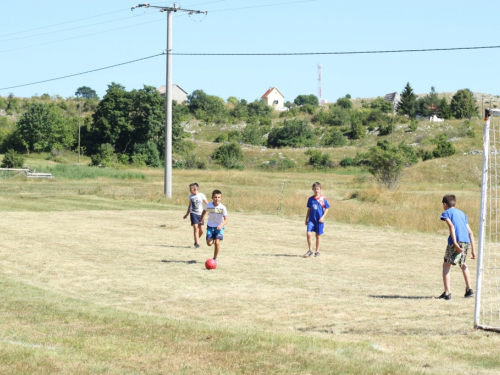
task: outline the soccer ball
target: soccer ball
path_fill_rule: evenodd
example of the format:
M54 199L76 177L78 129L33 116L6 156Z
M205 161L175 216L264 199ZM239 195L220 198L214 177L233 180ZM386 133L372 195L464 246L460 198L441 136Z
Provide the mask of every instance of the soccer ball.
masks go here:
M213 259L208 259L205 263L205 268L209 270L214 269L217 267L217 262Z

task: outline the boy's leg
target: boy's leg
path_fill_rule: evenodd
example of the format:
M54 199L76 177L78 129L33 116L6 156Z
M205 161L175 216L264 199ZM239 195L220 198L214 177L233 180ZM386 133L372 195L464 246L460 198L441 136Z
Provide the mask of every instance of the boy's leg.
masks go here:
M309 232L308 230L307 235L308 250L311 251L312 251L312 233L314 232Z
M319 252L321 241L321 235L317 233L316 234L316 252Z
M199 238L203 238L202 237L204 231L203 228L203 224L201 223L199 223L198 226L198 234Z
M193 229L193 233L194 239L195 244L199 244L200 235L199 234L199 224L194 224L192 225Z
M466 291L470 290L471 289L470 278L469 270L466 264L464 264L461 266L464 278L466 285Z
M450 294L450 273L451 265L450 263L444 262L443 265L443 269L442 273L444 286L445 292L445 294Z
M213 259L217 259L218 254L220 249L220 239L215 239L214 254L214 255Z

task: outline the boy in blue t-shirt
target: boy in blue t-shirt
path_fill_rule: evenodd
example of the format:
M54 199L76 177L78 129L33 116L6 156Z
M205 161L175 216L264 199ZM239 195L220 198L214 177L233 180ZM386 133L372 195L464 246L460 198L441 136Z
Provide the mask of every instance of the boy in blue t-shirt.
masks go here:
M460 210L455 208L456 202L456 198L454 194L444 195L442 202L444 210L441 216L441 220L445 221L449 228L450 235L448 239L448 245L445 253L443 267L443 280L445 292L438 298L447 300L451 300L450 285L450 273L451 265L459 264L462 270L466 286L465 298L472 297L474 293L471 287L468 267L465 263L468 250L471 248L471 259L475 259L475 255L474 235L468 224L467 216Z
M314 195L308 199L307 206L308 210L306 215L305 224L307 227L307 234L308 252L304 254L304 257L309 257L313 255L312 246L312 232L315 232L316 240L316 252L314 253L315 257L321 256L319 251L321 240L321 236L324 232L324 218L328 212L330 206L326 198L321 195L321 185L319 182L315 182L312 186L312 188Z

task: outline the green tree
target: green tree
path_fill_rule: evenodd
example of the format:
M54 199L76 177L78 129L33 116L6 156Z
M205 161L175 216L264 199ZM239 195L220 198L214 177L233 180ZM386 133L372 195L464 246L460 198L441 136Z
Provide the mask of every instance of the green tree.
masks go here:
M478 108L472 92L468 89L463 89L456 92L452 99L450 104L451 108L452 115L457 119L470 118L478 115Z
M303 106L301 105L309 104L316 107L319 106L319 101L318 97L312 94L310 95L298 95L294 100L294 104L298 106Z
M407 115L411 118L415 118L416 116L417 102L416 95L413 90L409 82L408 82L405 87L401 95L401 99L398 104L397 108L397 112L403 115Z
M189 109L195 117L201 120L212 123L222 123L227 116L227 111L225 105L225 101L219 97L206 94L203 90L195 90L192 94L188 96Z
M378 97L370 103L369 107L372 109L377 109L383 112L384 113L392 113L394 108L392 102L388 101L381 97Z
M316 138L314 132L307 121L300 119L293 119L289 120L285 120L282 124L282 126L276 127L271 130L269 134L267 143L269 147L305 147L312 146L315 142Z
M9 149L5 154L1 164L2 169L3 168L23 168L25 159L24 160L24 156L11 149Z
M353 108L353 104L350 98L345 97L343 98L339 98L336 103L336 105L340 107L345 109L349 109Z
M242 163L244 156L241 147L238 143L234 142L223 144L223 145L214 150L212 155L212 159L217 163L229 169L242 169L245 167Z
M451 119L453 115L452 112L450 104L447 102L446 98L443 97L440 102L439 106L440 110L440 117L444 119Z
M255 100L254 102L250 103L247 104L248 114L251 117L270 117L271 114L273 110L272 107L268 106L264 101L260 100Z
M323 142L325 146L336 147L341 147L346 145L347 144L347 140L345 136L341 132L337 130L333 130L327 134L323 140Z
M352 113L351 120L351 138L354 139L361 139L365 137L366 135L366 130L364 126L363 125L361 115L358 111Z
M329 154L321 152L322 151L310 149L305 152L306 153L304 154L309 156L308 164L316 168L330 168L334 165Z
M413 157L415 153L409 152L406 145L402 144L397 146L386 140L385 141L377 143L377 146L371 148L367 155L368 163L368 170L380 184L384 185L389 189L393 189L397 188L399 180L404 172L404 168L408 167L416 162L416 159Z
M99 100L99 96L97 95L96 91L86 86L82 86L77 89L75 93L75 96L80 97L82 97L86 99L90 99Z
M446 157L454 155L456 152L456 150L452 144L452 143L447 140L446 136L442 135L435 139L436 147L432 152L432 156L435 158Z
M44 103L30 102L25 107L26 111L17 123L17 133L27 151L50 151L54 148L64 149L68 149L72 147L75 141L76 129L71 129L71 123L61 113L59 108L52 103Z
M242 130L241 135L241 139L243 143L254 145L262 145L263 141L263 136L265 132L264 128L256 124L251 124L253 125L248 125Z

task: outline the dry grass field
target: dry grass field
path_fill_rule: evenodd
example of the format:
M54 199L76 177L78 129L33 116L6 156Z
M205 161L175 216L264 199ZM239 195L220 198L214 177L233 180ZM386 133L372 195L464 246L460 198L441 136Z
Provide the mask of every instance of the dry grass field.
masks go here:
M442 301L434 298L442 292L441 262L446 236L335 222L335 212L329 217L320 258L304 259L305 235L302 215L294 217L231 212L217 270L205 271L204 262L213 252L205 245L195 251L188 222L182 219L185 208L119 210L3 211L0 226L1 233L0 372L6 374L267 374L275 373L290 374L497 374L500 370L498 351L500 336L473 330L472 325L474 300L463 298L463 280L458 268L452 272L452 301ZM471 272L475 277L475 263L470 261Z

